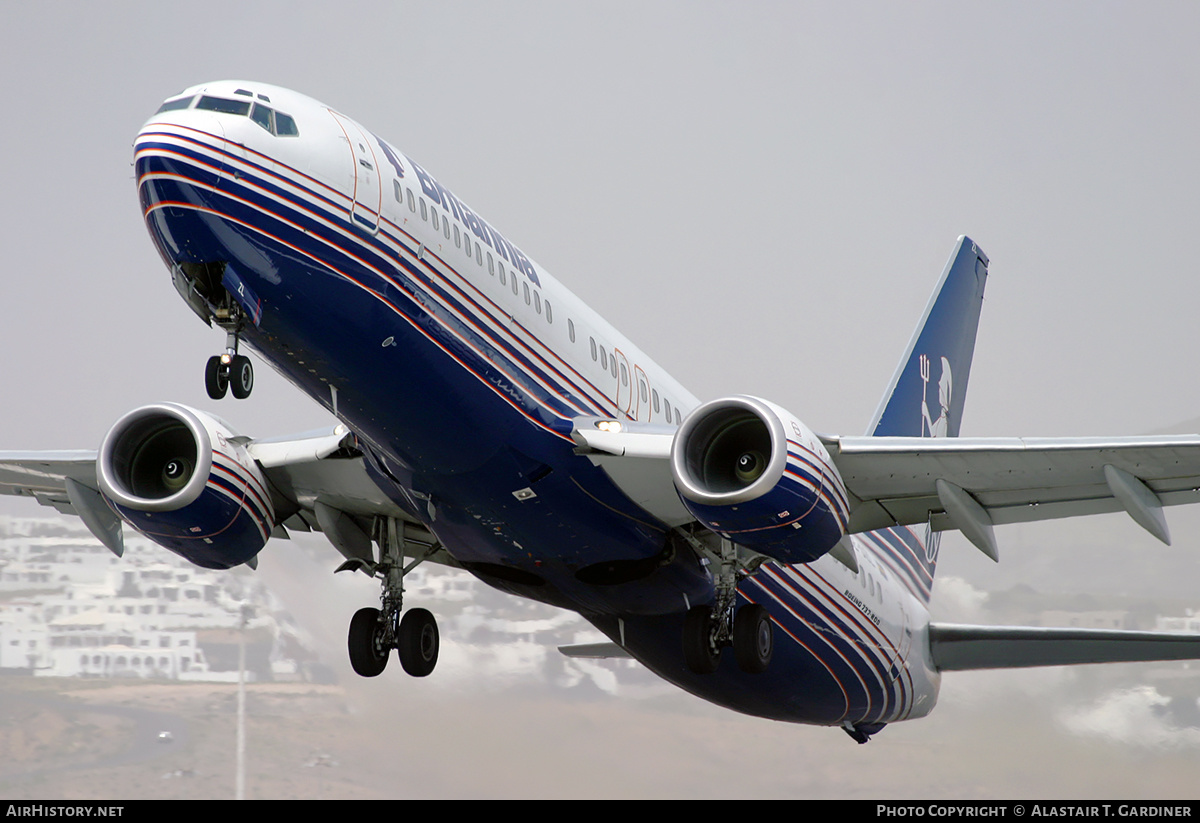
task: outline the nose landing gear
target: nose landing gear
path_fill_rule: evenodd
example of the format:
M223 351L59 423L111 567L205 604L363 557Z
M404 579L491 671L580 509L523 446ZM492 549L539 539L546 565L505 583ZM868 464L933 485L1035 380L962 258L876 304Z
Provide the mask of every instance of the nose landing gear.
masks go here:
M227 348L225 354L209 357L205 370L205 386L209 397L215 400L222 399L230 388L236 399L245 399L251 394L254 381L253 367L248 357L238 354L238 332L229 332L227 336Z

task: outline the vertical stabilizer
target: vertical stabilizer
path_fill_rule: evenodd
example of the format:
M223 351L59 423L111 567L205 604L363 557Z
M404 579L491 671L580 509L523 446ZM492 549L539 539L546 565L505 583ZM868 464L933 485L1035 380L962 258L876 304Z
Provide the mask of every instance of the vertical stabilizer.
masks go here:
M955 437L959 431L987 275L988 258L969 237L961 236L958 241L867 431L870 436Z
M866 433L873 436L956 437L959 431L987 275L988 257L965 235L957 243ZM862 539L874 545L884 559L916 596L928 602L935 573L941 534L926 528L896 527L865 534Z

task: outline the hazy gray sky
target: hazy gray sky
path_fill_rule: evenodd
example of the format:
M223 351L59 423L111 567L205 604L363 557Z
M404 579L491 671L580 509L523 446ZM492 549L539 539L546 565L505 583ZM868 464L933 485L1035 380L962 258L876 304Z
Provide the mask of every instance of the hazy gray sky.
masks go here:
M193 83L224 78L256 79L301 90L354 117L413 157L703 398L748 391L781 403L818 431L861 433L958 234L971 234L993 261L962 434L1132 434L1200 415L1193 225L1200 210L1199 5L1183 2L831 3L505 2L0 4L3 127L0 154L6 200L0 234L6 265L0 285L3 403L1 448L95 448L113 420L135 406L165 398L216 411L248 435L280 434L324 424L325 413L263 367L251 401L213 403L203 394L202 365L224 343L180 302L141 222L132 175L132 138L162 99ZM835 732L820 731L851 774L857 749ZM1154 541L1121 520L1114 537L1144 548ZM946 735L989 733L985 709L971 729L949 728ZM1196 544L1200 528L1176 529L1176 544Z

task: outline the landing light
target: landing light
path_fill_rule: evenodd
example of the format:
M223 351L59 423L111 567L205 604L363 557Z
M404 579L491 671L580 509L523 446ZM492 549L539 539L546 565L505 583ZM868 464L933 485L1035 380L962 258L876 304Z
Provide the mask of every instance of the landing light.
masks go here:
M621 431L622 427L620 422L615 420L603 420L597 422L596 426L599 430L612 433L617 433Z
M232 361L232 355L226 353L221 355L221 363L224 365L229 365Z

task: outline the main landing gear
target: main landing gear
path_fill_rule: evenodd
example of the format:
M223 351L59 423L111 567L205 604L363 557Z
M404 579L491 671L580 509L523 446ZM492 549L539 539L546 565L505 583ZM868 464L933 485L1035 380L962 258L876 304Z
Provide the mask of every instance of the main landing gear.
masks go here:
M369 563L361 559L348 560L338 570L358 569L370 574L381 581L381 608L362 608L354 615L349 626L348 648L351 664L356 673L365 677L379 676L386 667L391 650L396 649L401 665L408 674L415 677L425 677L433 671L437 663L440 641L436 620L428 610L420 608L411 609L401 617L403 597L403 576L436 550L437 545L425 547L423 555L404 566L404 521L389 518L380 520L377 527L381 558L379 563ZM420 544L406 543L411 548Z
M773 650L773 626L769 613L762 605L750 603L736 609L737 583L739 579L754 574L765 558L756 555L748 564L739 561L736 547L729 541L722 538L719 551L715 552L697 541L692 543L710 562L717 561L716 596L714 603L690 607L685 619L682 638L685 663L692 672L698 674L711 674L718 668L721 648L732 645L738 666L743 672L754 674L765 672L769 666Z
M230 330L227 334L227 348L224 354L210 357L207 362L205 372L205 385L209 397L215 400L222 399L230 388L235 398L244 399L250 395L254 381L253 367L248 357L238 354L238 333Z

